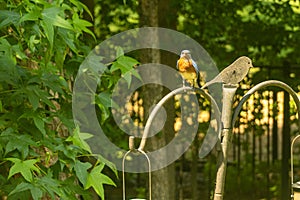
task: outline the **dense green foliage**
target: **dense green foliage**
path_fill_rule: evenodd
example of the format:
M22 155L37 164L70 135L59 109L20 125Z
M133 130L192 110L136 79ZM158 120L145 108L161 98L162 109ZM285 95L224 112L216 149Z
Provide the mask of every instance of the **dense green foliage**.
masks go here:
M77 0L63 1L16 1L12 0L7 2L1 1L0 20L0 129L0 195L9 199L34 199L49 198L54 199L58 196L64 199L77 199L78 194L86 199L91 199L91 193L88 189L93 188L100 197L104 199L103 184L115 185L110 178L102 173L105 163L101 156L91 154L90 148L84 141L90 134L80 132L79 128L74 126L71 110L72 86L79 66L95 43L95 35L87 28L93 25L89 22L82 19L83 12L90 13L86 6ZM110 168L116 172L112 164L106 162ZM91 36L90 42L83 39L87 36Z

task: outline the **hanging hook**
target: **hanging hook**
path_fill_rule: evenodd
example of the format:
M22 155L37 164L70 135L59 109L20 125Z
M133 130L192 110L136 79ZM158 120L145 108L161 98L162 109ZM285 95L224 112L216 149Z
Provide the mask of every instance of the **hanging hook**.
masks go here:
M123 158L122 163L122 172L123 190L123 200L126 200L126 189L125 172L125 162L126 158L129 154L133 152L137 152L143 154L147 160L148 166L148 177L149 183L148 181L149 186L148 188L149 196L149 200L152 200L152 188L151 171L151 164L150 160L148 156L143 150L139 149L135 149L134 144L134 136L130 136L129 139L129 151L126 152Z

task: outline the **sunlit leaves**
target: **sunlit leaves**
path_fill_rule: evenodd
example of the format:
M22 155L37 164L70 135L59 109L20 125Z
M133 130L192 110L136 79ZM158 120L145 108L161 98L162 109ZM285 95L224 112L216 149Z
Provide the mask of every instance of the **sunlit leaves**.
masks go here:
M42 27L45 34L48 40L50 45L50 49L54 48L53 47L54 39L54 28L51 24L46 21L48 20L44 20L42 21L41 22L41 27Z
M80 10L80 13L83 13L84 11L88 13L91 18L93 18L93 16L91 12L85 4L80 1L74 0L70 0L70 2L76 6L76 8Z
M91 187L93 187L97 194L103 199L105 199L104 196L104 190L103 185L106 184L116 186L114 182L107 176L101 173L104 167L104 164L101 164L95 167L94 167L90 173L87 178L87 182L85 186L85 189L87 189Z
M5 191L1 189L0 195L9 199L42 199L47 198L76 199L79 195L85 199L89 199L89 193L84 187L87 183L90 172L103 161L99 158L95 166L87 162L81 162L78 157L90 156L91 150L86 140L93 136L88 133L81 133L78 127L72 132L74 125L72 118L71 101L72 85L79 65L87 54L95 41L87 41L82 37L84 33L94 36L89 27L93 25L82 18L83 12L91 13L83 3L77 0L65 0L43 1L5 1L5 10L0 10L0 143L0 185L6 187ZM114 169L112 164L107 165ZM99 66L97 61L97 70Z
M50 7L43 10L42 15L43 19L41 22L41 24L49 41L50 45L51 49L52 48L54 40L54 26L56 26L67 29L73 29L72 25L69 22L59 15L62 11L60 8L56 7Z
M94 37L95 41L96 40L95 36L91 30L87 28L93 26L93 24L85 20L80 19L78 15L78 14L75 13L73 16L73 22L75 30L80 32L81 33L83 31L89 34Z
M132 76L134 76L140 79L140 77L136 70L133 69L140 63L135 59L127 56L122 55L117 58L117 59L112 65L110 71L113 72L117 70L120 70L122 74L122 77L127 81L128 85L128 87L130 86L132 78ZM118 51L116 52L120 54L120 51Z
M44 9L42 13L43 20L50 23L50 25L61 27L67 29L73 29L72 25L60 15L62 15L62 9L58 7L50 7L45 9Z
M90 153L91 153L91 151L90 147L86 141L85 140L90 138L94 136L93 135L89 133L80 132L80 130L78 126L77 126L74 131L72 136L69 136L67 139L67 141L69 141L73 142L74 145L78 146L83 149Z
M76 161L74 166L76 174L78 177L80 181L84 186L85 189L92 187L101 198L101 199L105 199L104 196L104 190L103 185L106 184L116 186L114 182L107 176L102 173L102 171L105 165L102 163L98 164L95 166L90 170L89 169L93 166L89 163L85 162L85 163L78 161Z
M86 162L84 163L77 160L76 159L74 168L77 176L80 182L84 185L86 185L88 174L88 169L91 168L92 165L90 163Z
M19 173L29 182L31 182L33 180L32 173L34 171L38 173L40 173L40 170L34 165L39 161L35 159L30 159L23 161L17 158L6 158L6 160L8 160L14 163L14 164L10 169L8 177L8 179L12 177L14 175L18 173Z
M124 74L132 69L135 65L139 64L139 62L133 58L126 56L119 56L117 60L114 62L113 63L110 71L113 72L120 69L123 74Z

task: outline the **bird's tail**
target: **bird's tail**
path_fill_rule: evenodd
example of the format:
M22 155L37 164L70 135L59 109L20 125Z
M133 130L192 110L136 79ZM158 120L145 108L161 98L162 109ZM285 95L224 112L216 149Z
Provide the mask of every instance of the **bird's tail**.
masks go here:
M207 87L212 84L217 83L223 82L220 76L219 75L217 76L211 80L205 83L201 88L202 89L206 88Z
M200 88L203 89L209 86L210 85L210 81L206 83Z
M200 76L198 74L196 81L197 86L198 84L198 88L201 88L200 80Z

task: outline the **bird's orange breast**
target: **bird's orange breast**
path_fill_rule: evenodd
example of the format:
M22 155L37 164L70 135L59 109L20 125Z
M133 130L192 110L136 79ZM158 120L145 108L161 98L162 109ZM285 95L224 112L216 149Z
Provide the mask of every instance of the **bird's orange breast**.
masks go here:
M187 72L196 73L196 72L192 64L192 61L190 60L188 60L184 58L180 58L178 61L178 70L181 72Z

